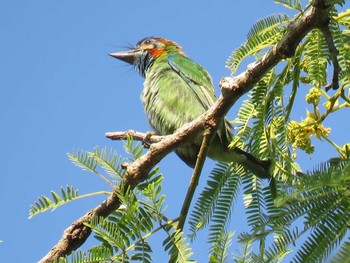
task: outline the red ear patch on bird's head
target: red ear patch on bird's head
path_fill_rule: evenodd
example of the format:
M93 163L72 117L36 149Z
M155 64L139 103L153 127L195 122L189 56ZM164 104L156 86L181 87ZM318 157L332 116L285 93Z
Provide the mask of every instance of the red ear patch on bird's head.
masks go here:
M147 50L150 57L154 58L159 56L164 53L165 44L160 41L157 40L159 39L153 38L146 38L138 42L138 44L139 48L143 50Z
M165 50L164 51L164 46L157 45L154 43L150 43L148 44L144 44L139 47L142 48L140 49L149 51L149 53L148 53L150 57L154 58L158 57L163 54Z
M160 56L166 51L163 49L159 49L155 48L151 50L150 49L149 55L150 57L155 58Z

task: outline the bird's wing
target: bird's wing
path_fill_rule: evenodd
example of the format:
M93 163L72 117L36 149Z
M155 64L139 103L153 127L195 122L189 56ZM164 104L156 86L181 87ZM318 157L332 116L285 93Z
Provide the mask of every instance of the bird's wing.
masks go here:
M174 71L178 73L181 78L186 82L191 90L198 100L203 106L204 110L208 110L214 103L216 99L213 86L211 77L205 69L200 65L191 59L183 56L177 53L173 53L168 55L167 59L170 66Z
M211 77L205 69L200 65L191 59L176 53L168 55L168 63L180 76L187 83L191 90L200 102L206 112L213 104L217 100L215 95ZM230 130L231 126L229 122L225 119L221 124L217 132L220 140L222 143L223 147L226 147L232 139L232 134Z

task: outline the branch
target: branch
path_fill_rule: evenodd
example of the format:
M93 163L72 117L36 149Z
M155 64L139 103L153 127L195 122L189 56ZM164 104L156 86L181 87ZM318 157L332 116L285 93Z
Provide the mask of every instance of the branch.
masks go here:
M218 121L225 116L227 112L238 99L255 85L263 75L280 61L285 58L292 57L296 48L300 42L308 32L315 28L320 28L327 24L329 17L329 8L324 6L323 1L314 1L314 5L310 11L294 22L290 23L282 40L276 45L259 61L248 66L246 71L235 77L229 77L223 78L220 82L220 86L222 90L222 94L213 106L207 112L190 123L185 125L174 134L155 139L158 137L149 136L150 140L155 140L155 143L151 144L148 152L132 163L127 164L123 180L125 187L133 188L139 183L146 179L152 168L164 157L178 147L191 141L198 133L202 132L207 123L209 127L213 124L217 125ZM120 202L115 193L113 194L100 205L89 212L84 216L73 223L70 227L65 230L61 239L55 246L40 262L51 262L58 258L69 254L83 244L90 234L91 230L83 224L89 222L93 216L107 216L119 206ZM114 138L111 133L107 133L108 138L115 139L126 138L127 133L118 133ZM146 135L138 133L134 133L135 138L145 139Z
M129 131L121 132L109 132L105 133L105 137L110 139L113 140L125 140L129 137L130 137L137 141L141 141L145 143L156 143L161 141L164 137L165 136L161 136L150 133L143 133L131 130L127 130Z

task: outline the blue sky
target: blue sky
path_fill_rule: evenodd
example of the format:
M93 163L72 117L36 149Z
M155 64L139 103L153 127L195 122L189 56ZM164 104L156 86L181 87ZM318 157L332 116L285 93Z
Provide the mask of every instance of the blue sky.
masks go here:
M1 164L0 203L3 212L0 218L0 240L4 241L0 246L0 257L3 262L36 262L59 240L64 229L87 211L101 202L105 197L80 200L28 220L29 206L42 194L49 195L51 190L59 191L60 186L73 185L81 194L109 189L100 179L73 166L68 159L66 153L78 149L92 150L94 146L115 148L122 154L122 142L111 142L103 137L106 131L121 131L131 129L142 131L150 131L139 97L143 82L142 78L128 66L108 56L109 52L121 50L147 36L161 36L178 42L189 56L204 66L211 74L218 94L218 83L221 77L230 75L224 64L232 51L242 43L251 25L260 18L275 12L286 12L286 9L270 0L252 0L248 2L243 0L201 1L178 1L167 2L158 0L142 1L67 1L21 1L1 1L0 6L0 102L0 160ZM169 217L177 215L187 187L191 172L173 153L161 162L162 170L166 176L163 189L167 196ZM340 145L346 142L347 135L342 122L338 119L328 125L333 127L332 138L338 140ZM336 153L327 149L310 160L307 156L302 164L306 169ZM200 262L207 261L203 251L208 245L199 242L195 247L196 259ZM163 250L159 248L154 255L155 262L166 261ZM233 224L242 225L238 218L232 218ZM202 178L200 188L204 184L208 171ZM214 163L208 162L207 172ZM228 117L234 118L234 109ZM303 106L300 114L306 113ZM88 243L93 244L92 238Z

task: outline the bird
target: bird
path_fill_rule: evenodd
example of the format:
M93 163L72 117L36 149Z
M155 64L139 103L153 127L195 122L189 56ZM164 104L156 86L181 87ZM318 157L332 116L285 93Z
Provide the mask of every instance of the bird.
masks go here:
M173 134L177 130L184 125L191 122L199 116L205 113L217 100L211 76L202 66L187 56L180 45L170 40L159 37L147 37L137 42L136 46L132 47L125 51L119 51L108 54L112 57L125 62L133 66L145 79L141 95L141 99L144 105L144 109L149 122L156 134L163 135ZM262 160L255 157L251 154L237 147L231 148L228 146L234 137L229 121L224 117L220 122L209 149L207 156L212 159L221 162L233 162L237 163L258 177L264 179L272 179L270 172L271 160ZM198 133L191 143L180 147L175 150L176 154L189 166L193 168L195 165L202 141L203 137L203 133Z

